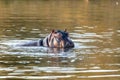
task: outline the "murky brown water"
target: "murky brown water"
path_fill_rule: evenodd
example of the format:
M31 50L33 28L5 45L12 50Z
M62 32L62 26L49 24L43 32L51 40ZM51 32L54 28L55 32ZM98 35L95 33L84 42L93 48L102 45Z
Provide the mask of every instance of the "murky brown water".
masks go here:
M0 80L10 80L8 79L15 80L22 79L35 80L73 80L120 80L120 0L0 0ZM71 37L75 44L75 48L66 51L58 50L53 50L48 48L42 47L16 47L13 45L24 43L22 42L27 42L31 40L36 40L41 39L48 35L52 29L59 29L63 30L63 29L67 28L69 32Z

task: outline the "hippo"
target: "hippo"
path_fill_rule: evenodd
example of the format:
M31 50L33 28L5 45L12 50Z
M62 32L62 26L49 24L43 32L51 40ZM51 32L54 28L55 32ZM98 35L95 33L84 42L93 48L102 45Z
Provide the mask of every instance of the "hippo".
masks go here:
M54 48L73 48L74 47L74 43L73 42L70 38L68 33L66 29L64 31L60 30L52 30L50 34L43 39L37 41L26 43L20 46L40 46Z

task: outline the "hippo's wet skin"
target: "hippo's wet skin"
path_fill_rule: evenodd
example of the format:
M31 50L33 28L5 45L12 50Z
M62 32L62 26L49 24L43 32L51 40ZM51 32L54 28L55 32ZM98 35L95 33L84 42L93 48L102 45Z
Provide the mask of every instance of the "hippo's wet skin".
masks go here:
M52 31L48 36L41 40L36 41L24 44L21 46L43 46L53 48L70 48L74 47L74 43L72 41L69 37L69 35L67 31L65 30L66 31L56 30L57 31L53 30Z

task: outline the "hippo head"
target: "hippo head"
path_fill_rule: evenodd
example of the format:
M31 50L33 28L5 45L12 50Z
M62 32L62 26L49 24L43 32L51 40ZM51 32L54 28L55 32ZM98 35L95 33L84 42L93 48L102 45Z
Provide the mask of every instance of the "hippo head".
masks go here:
M52 30L50 34L50 35L47 36L43 41L44 43L42 44L46 43L45 46L56 48L69 48L74 47L74 43L72 41L69 37L69 35L66 29L64 31L58 30Z

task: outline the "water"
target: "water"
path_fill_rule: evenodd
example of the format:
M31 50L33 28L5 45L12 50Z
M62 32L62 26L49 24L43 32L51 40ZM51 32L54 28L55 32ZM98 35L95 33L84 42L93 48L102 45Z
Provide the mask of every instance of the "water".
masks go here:
M0 0L0 57L0 80L18 80L18 79L22 80L26 79L31 80L85 80L120 80L120 13L120 1L118 0L61 0L6 0ZM61 50L56 49L52 49L44 47L17 47L14 45L34 40L42 39L43 38L50 33L52 29L57 29L64 30L65 28L67 29L71 38L75 44L74 48L66 50L60 49Z

